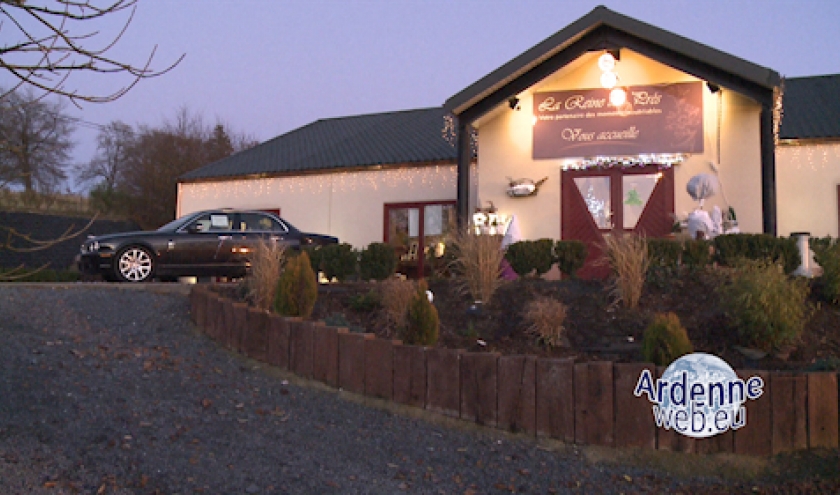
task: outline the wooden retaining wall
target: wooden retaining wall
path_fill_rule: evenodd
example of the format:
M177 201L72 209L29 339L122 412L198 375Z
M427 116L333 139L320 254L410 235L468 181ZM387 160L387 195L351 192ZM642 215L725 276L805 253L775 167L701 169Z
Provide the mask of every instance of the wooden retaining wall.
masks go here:
M645 396L635 397L632 393L643 368L658 376L665 370L646 363L576 362L571 359L548 359L525 355L503 356L496 353L472 353L459 350L404 345L400 341L379 339L371 334L350 333L347 329L261 312L223 298L205 286L194 286L190 298L192 320L209 336L228 349L342 390L395 402L492 427L581 444L615 447L630 447L694 453L729 453L762 456L797 450L838 447L838 373L830 372L797 373L738 370L739 377L761 376L765 383L762 397L747 402L747 419L745 427L704 439L689 438L674 431L655 427L651 404Z

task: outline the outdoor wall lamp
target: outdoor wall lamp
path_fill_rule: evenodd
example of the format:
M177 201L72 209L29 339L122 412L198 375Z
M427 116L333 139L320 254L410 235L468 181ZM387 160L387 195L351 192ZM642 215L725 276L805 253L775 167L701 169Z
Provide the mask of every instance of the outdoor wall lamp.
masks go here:
M519 101L518 97L514 96L508 100L508 103L509 107L513 110L518 110L520 109L519 105Z
M712 94L716 93L720 91L720 87L717 85L713 83L707 81L706 84L708 88Z

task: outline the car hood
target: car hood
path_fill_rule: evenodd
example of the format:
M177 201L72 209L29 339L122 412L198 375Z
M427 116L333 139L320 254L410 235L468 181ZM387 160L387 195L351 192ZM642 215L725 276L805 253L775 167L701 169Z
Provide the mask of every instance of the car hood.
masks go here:
M156 231L132 231L130 232L126 232L107 234L90 236L85 240L95 240L99 242L109 242L118 241L127 238L150 237L164 235L168 234L166 232Z

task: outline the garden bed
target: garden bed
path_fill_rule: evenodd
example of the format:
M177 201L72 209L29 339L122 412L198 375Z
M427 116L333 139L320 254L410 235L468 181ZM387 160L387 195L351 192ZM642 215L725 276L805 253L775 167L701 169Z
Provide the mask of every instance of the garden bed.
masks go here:
M825 369L827 365L836 367L840 351L840 310L817 299L819 288L818 281L813 283L810 300L813 311L798 344L788 356L769 355L760 359L750 359L737 350L737 331L721 308L720 300L715 288L724 281L722 269L711 268L697 273L686 272L676 277L660 277L647 283L638 308L628 309L612 302L604 281L520 279L503 286L489 303L480 308L471 308L471 299L457 290L457 282L452 279L437 279L428 281L441 322L439 346L463 349L474 352L493 351L505 354L529 354L546 357L576 357L578 361L607 360L618 362L641 362L641 341L644 330L656 313L674 312L687 330L696 351L712 353L723 358L734 368L774 370ZM325 320L332 325L349 326L351 330L369 332L381 337L398 338L397 332L384 316L382 309L371 303L363 304L366 295L377 290L376 283L357 283L322 285L312 318ZM539 295L551 296L564 302L569 307L564 325L568 345L560 347L547 347L539 344L534 336L527 333L523 317L525 304Z

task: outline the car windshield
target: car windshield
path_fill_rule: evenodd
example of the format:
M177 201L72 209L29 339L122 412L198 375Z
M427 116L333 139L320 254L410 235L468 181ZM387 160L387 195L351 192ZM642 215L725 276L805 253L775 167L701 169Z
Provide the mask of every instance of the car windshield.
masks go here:
M162 226L157 229L159 231L174 231L178 229L187 223L195 217L195 213L178 218Z

